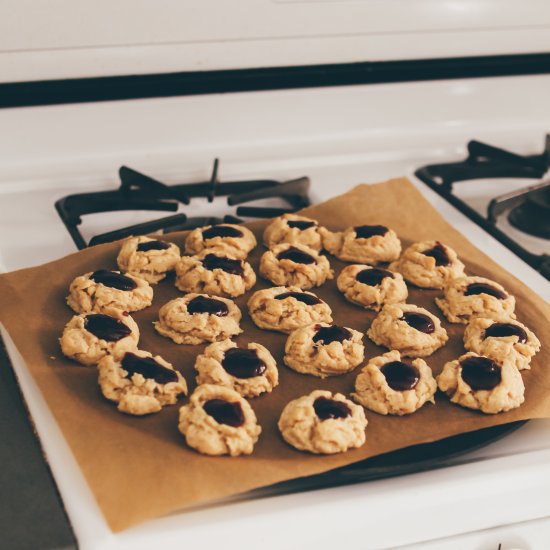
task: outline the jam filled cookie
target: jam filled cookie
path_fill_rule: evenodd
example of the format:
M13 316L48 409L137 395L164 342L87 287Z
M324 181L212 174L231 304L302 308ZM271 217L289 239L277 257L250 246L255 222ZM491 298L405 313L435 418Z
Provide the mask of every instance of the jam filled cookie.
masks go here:
M263 239L266 246L271 249L279 244L288 243L292 245L302 244L318 252L322 249L322 241L318 223L314 220L307 217L289 213L274 219L272 223L267 226L263 235Z
M283 410L278 423L278 427L285 441L296 449L317 454L334 454L360 447L366 442L365 431L368 423L363 408L349 400L343 395L339 393L333 395L330 391L316 390L309 394L289 402Z
M491 280L481 277L470 276L456 279L448 283L444 290L444 297L435 299L438 306L450 322L466 324L472 316L479 316L493 319L514 318L515 298L511 295L499 284Z
M325 281L333 278L333 273L328 260L325 256L319 255L316 251L301 244L292 245L287 243L283 243L264 253L260 262L260 272L262 276L279 286L294 286L305 289L321 286Z
M152 284L157 283L166 277L167 272L174 270L176 265L180 258L180 249L173 243L156 240L145 236L130 237L124 241L117 258L117 262L120 269L125 272L141 277Z
M479 410L488 414L495 414L519 407L524 401L524 385L520 372L514 365L513 358L508 355L504 355L498 360L469 352L458 359L445 364L441 373L437 378L439 389L446 394L452 402L467 408Z
M391 264L389 268L402 274L405 280L419 287L424 288L442 289L450 281L456 278L464 276L464 266L453 249L437 241L424 241L415 243L406 249L399 259Z
M297 287L273 287L255 292L248 301L248 308L251 318L259 328L287 333L310 324L321 322L328 323L332 322L332 313L329 305L310 292L303 291Z
M203 293L220 296L237 297L249 290L256 282L256 275L248 262L239 259L212 253L207 249L195 256L183 256L176 267L176 286L180 291Z
M401 243L395 232L387 227L380 225L361 225L363 226L348 227L344 232L331 232L324 228L320 229L323 239L323 247L331 254L344 261L368 264L376 264L382 262L390 262L396 260L401 252Z
M158 412L163 406L175 404L179 395L187 393L187 384L182 375L174 369L172 365L159 356L154 357L148 352L137 350L133 352L127 352L119 359L109 356L104 357L98 364L99 376L99 385L104 396L108 399L118 403L118 411L134 415L143 415Z
M428 356L441 347L447 342L448 336L439 319L427 310L416 305L404 304L389 304L384 307L372 323L367 333L369 337L375 344L384 346L391 350L398 350L403 356L412 357L423 357Z
M505 354L510 353L518 370L530 369L530 361L540 349L540 342L533 332L524 325L516 320L509 320L497 321L485 318L475 317L467 325L464 335L464 345L466 349L485 356L498 358Z
M125 312L120 312L115 310L110 315L102 314L83 314L74 316L67 324L60 339L60 345L64 355L84 365L94 365L107 355L118 357L128 351L133 351L137 349L139 338L139 328L133 319Z
M97 271L87 273L74 279L71 284L67 304L77 313L88 313L93 312L108 313L114 310L133 312L143 309L151 305L153 298L153 289L145 279L129 274L124 275L119 272L101 269Z
M232 300L219 297L211 297L204 294L191 293L179 298L173 299L161 307L159 311L159 321L154 323L155 330L163 336L170 338L177 344L186 344L195 345L205 342L213 342L227 339L243 332L239 325L241 318L241 311Z
M325 323L317 323L298 329L291 333L286 342L284 361L287 366L296 371L303 374L309 374L323 378L347 373L354 369L364 360L364 346L362 340L363 334L353 329Z
M238 259L245 259L257 243L254 234L247 228L241 225L229 224L221 224L193 229L187 236L185 243L185 249L188 254L195 255L206 249L212 252L220 255Z
M271 392L278 383L278 372L275 359L265 347L256 343L249 343L246 348L239 348L235 343L228 339L221 342L210 344L196 359L195 368L198 374L196 378L197 384L213 384L231 388L244 397L256 397L266 392Z
M344 268L337 279L337 287L344 295L347 300L368 309L379 311L384 304L399 303L404 303L408 296L408 290L401 274L382 269L361 264L354 264Z
M409 363L402 361L400 353L394 350L377 357L371 359L361 371L355 382L355 393L351 394L354 400L369 409L383 415L403 415L410 414L421 408L427 402L435 403L434 396L437 389L437 385L430 368L423 359L418 358Z
M179 430L184 436L188 445L204 455L225 455L236 456L244 454L251 454L261 432L261 428L257 423L256 415L247 401L234 390L222 386L206 384L197 387L191 396L189 403L180 409L179 418Z

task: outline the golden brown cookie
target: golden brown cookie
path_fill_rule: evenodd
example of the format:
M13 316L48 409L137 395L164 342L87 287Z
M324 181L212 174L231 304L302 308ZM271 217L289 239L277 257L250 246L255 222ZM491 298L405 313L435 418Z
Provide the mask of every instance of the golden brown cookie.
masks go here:
M500 321L474 316L466 327L464 335L464 345L466 349L485 356L498 359L510 353L518 370L530 369L530 361L540 349L540 342L533 332L523 324L516 320L508 319Z
M387 304L381 311L372 323L367 333L368 337L376 344L386 347L391 350L398 350L403 356L412 357L423 357L428 356L441 347L448 341L448 334L437 317L425 309L411 304Z
M197 387L191 396L188 404L180 408L179 417L179 430L184 436L188 445L204 455L225 455L236 456L244 454L251 454L261 432L261 428L257 423L256 415L247 401L234 390L221 386L206 384Z
M514 365L513 356L503 354L500 359L490 358L470 352L463 355L456 360L446 363L441 373L437 378L439 389L446 394L452 402L467 408L479 410L488 414L495 414L519 407L524 401L524 385L520 372Z
M257 243L254 234L245 226L233 224L221 224L217 225L212 225L194 229L187 236L185 243L186 254L195 255L206 249L213 253L232 258L241 259L245 259Z
M396 260L401 252L401 243L395 232L387 227L380 225L361 225L363 226L348 227L344 232L332 232L324 228L320 229L323 240L323 247L331 254L344 261L373 265L383 262L390 262Z
M325 281L333 278L333 273L328 260L325 256L319 255L316 251L301 244L292 245L287 243L283 243L266 252L262 256L259 269L262 276L278 286L295 286L305 290L315 287L321 286Z
M367 364L360 372L355 383L355 393L352 393L352 399L369 409L383 415L403 415L410 414L418 410L427 402L435 403L434 396L437 389L437 385L430 368L423 359L418 358L410 362L403 361L399 352L395 350L369 360Z
M74 279L71 283L67 303L76 313L88 313L95 312L108 314L115 310L132 312L143 309L151 305L153 297L153 290L149 283L144 279L131 274L124 275L117 271L101 270L87 273Z
M257 343L249 343L246 348L238 347L237 344L228 339L207 346L202 354L198 355L195 364L195 368L198 374L196 378L197 384L213 384L231 388L244 397L250 398L259 396L263 393L270 393L278 384L278 372L275 359L265 347Z
M309 374L323 378L347 373L354 369L363 361L364 355L363 334L350 328L324 323L317 323L298 329L291 333L286 342L284 361L287 366L296 371L303 374Z
M340 393L333 394L329 391L317 390L309 394L289 402L283 410L278 423L278 427L283 437L287 443L299 450L319 454L333 454L342 452L362 446L366 440L365 430L368 423L363 408L355 404Z
M379 311L383 305L394 303L404 303L408 296L408 290L401 274L363 264L354 264L344 268L337 279L337 287L344 295L347 300L368 309Z
M213 342L227 339L243 332L239 325L241 318L241 312L237 305L230 299L219 297L212 297L205 294L190 293L182 297L174 299L163 305L159 311L159 321L155 322L154 326L158 333L173 340L176 344L186 344L195 345L205 342Z
M274 248L277 244L287 243L293 245L302 244L318 252L322 249L322 241L318 223L314 220L310 218L296 214L288 213L274 219L266 228L263 235L263 239L266 246L270 249Z
M332 322L332 314L330 306L311 292L303 291L297 287L272 287L272 288L256 291L248 301L249 314L256 325L263 329L279 331L287 334L298 328L314 323L321 322L328 323Z
M180 394L187 394L187 384L182 375L174 369L172 365L159 356L155 356L145 351L137 350L132 352L127 352L120 358L116 359L110 355L103 358L98 364L100 389L106 398L117 403L119 411L134 415L143 415L158 412L163 406L175 404Z
M186 292L204 293L217 296L238 297L250 289L256 282L256 276L250 264L246 261L231 257L213 253L206 249L195 256L183 256L176 267L176 287L180 290Z
M456 278L464 276L464 265L459 259L456 253L452 248L437 241L421 241L413 244L405 250L401 257L390 265L389 269L401 273L406 281L422 288L442 289L450 281Z
M471 276L456 279L449 282L444 289L444 297L435 299L438 306L450 322L466 324L474 316L478 316L495 319L514 318L515 298L510 294L499 284L494 281L481 277Z
M167 272L174 270L176 265L180 258L180 250L176 244L158 240L143 236L137 237L129 237L124 241L117 258L117 262L120 269L124 272L143 278L151 284L157 283L166 277Z
M107 355L118 357L128 351L133 351L137 349L139 338L139 327L128 313L115 310L110 315L93 313L76 315L65 326L60 342L61 349L64 355L84 365L96 365L101 359Z

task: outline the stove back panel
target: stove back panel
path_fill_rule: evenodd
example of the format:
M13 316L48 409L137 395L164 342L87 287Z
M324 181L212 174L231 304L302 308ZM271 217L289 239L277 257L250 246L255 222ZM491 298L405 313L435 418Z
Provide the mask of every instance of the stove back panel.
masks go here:
M236 0L229 2L206 0L199 2L169 0L145 1L130 0L85 2L81 0L56 0L52 2L36 2L32 0L4 0L0 20L0 82L8 82L121 75L326 64L371 61L457 57L541 52L550 50L550 10L545 0L456 0L448 3L437 0L391 0Z

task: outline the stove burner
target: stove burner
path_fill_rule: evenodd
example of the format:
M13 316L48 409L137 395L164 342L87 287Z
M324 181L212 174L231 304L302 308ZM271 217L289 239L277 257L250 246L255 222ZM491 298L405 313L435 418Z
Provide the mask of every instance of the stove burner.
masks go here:
M239 206L236 210L237 216L267 218L293 212L310 205L308 194L310 183L309 178L304 177L284 182L272 180L252 180L220 182L218 176L219 160L215 159L210 180L206 182L184 184L168 185L127 167L123 165L119 171L121 185L117 190L69 195L59 200L55 204L57 210L75 243L79 249L124 238L133 235L145 235L161 230L165 233L224 223L243 223L242 218L231 215L227 215L222 218L214 217L197 217L189 218L182 213L135 225L95 236L87 244L78 228L82 221L81 216L94 213L128 210L151 210L176 212L181 204L189 205L192 197L207 197L210 203L217 196L227 196L227 204L231 206L273 197L281 197L289 206L285 208Z
M532 192L525 196L524 202L513 208L508 215L509 222L515 227L531 235L548 239L550 239L550 187Z
M512 225L525 232L543 238L550 238L550 181L542 181L535 185L505 194L491 200L488 206L486 218L453 193L453 185L468 180L494 178L543 178L550 166L550 135L547 134L544 151L538 155L523 156L477 141L469 141L468 146L468 156L465 161L424 166L414 173L417 177L536 270L550 280L550 256L546 254L533 254L501 230L497 225L498 217L508 212L508 219Z

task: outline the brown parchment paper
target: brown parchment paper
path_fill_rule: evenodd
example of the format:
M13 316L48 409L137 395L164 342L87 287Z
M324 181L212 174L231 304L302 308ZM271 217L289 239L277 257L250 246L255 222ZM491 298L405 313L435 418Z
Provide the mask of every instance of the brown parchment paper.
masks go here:
M468 273L494 278L517 297L517 318L531 327L542 341L542 349L532 362L532 370L522 372L526 387L526 401L519 409L492 417L452 405L438 392L435 406L428 404L410 417L384 417L368 411L367 443L360 449L334 456L314 456L297 451L284 444L275 425L285 403L318 387L350 394L357 372L325 380L298 374L283 366L282 359L286 335L256 329L248 316L245 304L251 292L236 300L242 310L244 334L237 338L238 343L257 341L267 346L278 361L281 383L273 392L250 401L264 430L252 456L235 458L202 456L187 447L177 429L178 406L168 407L161 412L141 419L118 413L114 405L102 398L97 383L96 369L78 366L62 357L57 340L73 312L64 304L69 284L75 276L101 268L116 268L116 257L120 243L101 245L32 269L26 269L0 276L0 319L14 340L62 430L112 530L119 531L146 519L281 481L322 472L392 450L513 421L550 416L550 334L548 330L550 306L512 275L499 267L447 223L406 179L395 179L381 184L360 186L343 195L304 211L333 230L361 224L384 224L394 228L406 246L415 240L438 239L454 247L466 265ZM153 332L152 324L161 305L180 294L169 280L155 286L154 306L133 315L141 329L140 348L162 355L184 374L192 390L195 386L193 368L194 358L205 346L179 346ZM365 332L375 315L346 302L332 280L315 291L332 306L335 322ZM426 360L437 374L445 362L463 354L462 336L464 327L443 322L450 335L449 343ZM422 306L443 318L433 301L438 292L410 288L409 302ZM384 352L365 337L366 359ZM264 248L260 245L249 258L255 270ZM261 234L267 222L249 224L261 243ZM345 264L331 257L331 263L337 275ZM182 245L183 233L174 233L168 239ZM253 291L270 285L259 278Z

